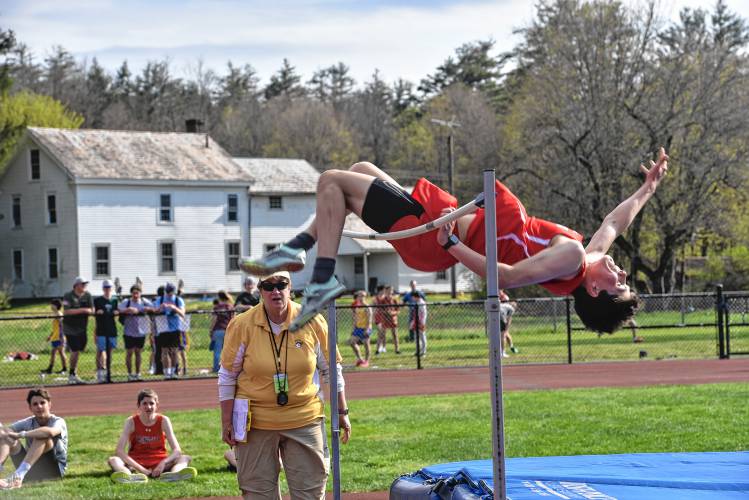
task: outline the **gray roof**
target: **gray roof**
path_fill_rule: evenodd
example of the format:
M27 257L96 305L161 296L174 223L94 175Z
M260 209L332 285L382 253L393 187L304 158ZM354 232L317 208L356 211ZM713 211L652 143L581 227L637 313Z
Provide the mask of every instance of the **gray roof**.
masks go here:
M152 132L74 129L61 129L29 127L28 132L31 138L51 155L76 179L151 180L172 180L206 182L217 181L237 181L249 184L253 179L246 169L241 168L223 148L204 134L167 132Z
M283 193L306 194L315 193L320 174L307 160L299 159L255 158L234 158L235 162L242 166L255 181L250 188L251 194L266 194Z

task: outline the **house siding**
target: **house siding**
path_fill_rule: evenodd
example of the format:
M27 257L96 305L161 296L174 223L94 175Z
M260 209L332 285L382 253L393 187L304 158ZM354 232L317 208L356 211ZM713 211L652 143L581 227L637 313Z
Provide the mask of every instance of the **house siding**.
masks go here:
M264 252L266 245L283 243L289 240L308 227L313 220L316 208L315 194L307 194L303 195L282 195L282 209L269 209L269 196L259 195L251 195L250 204L251 229L249 237L249 254L254 257L261 256ZM294 289L303 288L311 276L312 268L316 254L316 248L307 254L307 265L303 271L291 274Z
M78 260L76 240L77 227L75 193L67 174L42 150L31 141L26 141L0 178L0 213L3 217L0 221L0 283L6 281L13 282L12 250L22 248L24 259L24 280L13 284L13 295L20 298L33 297L59 296L69 288L78 272L77 264ZM40 149L40 180L30 181L29 153L30 149ZM58 279L48 278L48 250L51 246L58 249ZM56 196L57 224L47 225L47 195L52 193ZM21 195L21 228L13 228L12 200L14 195Z
M239 186L236 190L205 187L132 186L87 186L78 186L78 217L80 222L79 265L83 275L94 278L94 246L98 243L110 245L110 279L118 278L126 292L138 276L144 282L144 292L150 294L167 281L184 280L186 293L213 293L220 289L235 291L241 289L241 272L226 272L226 241L240 241L242 253L246 252L247 204L246 190ZM163 241L173 241L175 246L175 272L171 274L160 274L158 244ZM159 223L160 194L171 194L173 223ZM227 222L227 196L236 193L239 204L238 222ZM104 277L92 279L91 288L95 294L99 290Z

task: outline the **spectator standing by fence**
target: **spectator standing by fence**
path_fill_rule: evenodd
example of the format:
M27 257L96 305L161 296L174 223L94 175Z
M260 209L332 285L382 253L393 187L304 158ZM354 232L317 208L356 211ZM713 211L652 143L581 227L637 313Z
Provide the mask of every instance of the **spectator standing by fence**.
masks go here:
M256 279L250 276L247 276L244 281L244 291L237 296L234 306L237 313L241 313L259 304L260 298L259 291L256 287Z
M222 290L217 293L217 301L213 308L213 315L210 335L213 348L213 359L212 372L217 373L219 372L221 352L223 348L225 332L228 325L234 315L234 308L231 303L232 297L226 292Z
M37 388L29 391L26 399L32 416L17 421L7 427L0 425L0 471L9 455L17 470L6 479L0 479L0 490L20 488L25 480L36 481L63 478L67 465L68 435L65 420L51 413L51 397L46 389Z
M400 354L399 346L398 327L398 300L393 294L392 286L384 285L382 293L375 298L375 304L380 306L380 315L376 318L380 320L377 324L378 328L378 353L382 353L386 352L386 340L387 330L391 331L394 345L395 353Z
M408 341L414 341L416 333L411 327L414 321L414 317L417 311L416 306L416 300L419 296L426 301L426 295L421 291L417 289L417 283L414 279L409 282L410 290L402 295L402 302L409 305L408 311L409 315L408 317L409 331Z
M415 333L415 338L417 341L417 356L426 356L427 339L426 335L427 307L426 301L422 295L416 295L413 299L414 309L409 329Z
M504 290L500 290L500 327L502 338L502 357L506 358L510 356L505 352L509 343L510 351L517 354L518 350L514 345L513 339L510 333L510 328L512 321L512 317L517 308L517 302L511 302L509 297Z
M123 338L126 350L126 366L128 373L128 381L136 381L141 380L142 352L145 342L146 335L151 331L151 320L143 314L152 310L153 305L148 299L141 297L142 289L137 285L133 285L130 290L130 297L122 301L119 305L119 309L123 325ZM132 359L135 356L135 371L133 371Z
M40 372L44 374L50 374L54 371L55 358L58 353L63 367L57 373L64 374L67 370L67 359L64 350L65 343L62 331L62 302L58 299L53 299L50 303L50 308L54 317L52 320L52 327L51 332L47 339L50 343L50 357L49 366Z
M63 323L63 334L70 350L70 369L68 383L73 384L80 384L84 382L77 376L77 367L80 354L85 349L87 342L88 317L94 313L92 296L86 290L88 281L79 276L75 278L72 291L66 293L63 297L64 314Z
M115 316L119 314L118 305L119 304L118 297L113 294L113 286L112 282L108 280L104 280L102 287L102 295L94 299L95 321L95 337L97 353L96 357L97 375L97 383L103 383L108 381L109 367L111 367L111 352L116 348L117 340L117 324Z
M356 366L361 367L368 367L370 359L370 338L372 327L373 314L371 309L366 302L366 292L361 290L354 293L354 301L352 304L353 324L353 328L349 343L353 350L356 357ZM359 346L360 344L364 346L365 353L365 357L362 357Z
M185 304L183 299L176 294L176 288L174 284L168 283L164 287L165 295L156 299L154 306L163 316L156 316L157 333L156 340L157 349L161 349L161 360L165 379L173 379L177 377L176 369L178 356L178 349L180 344L183 325L183 319L185 315Z

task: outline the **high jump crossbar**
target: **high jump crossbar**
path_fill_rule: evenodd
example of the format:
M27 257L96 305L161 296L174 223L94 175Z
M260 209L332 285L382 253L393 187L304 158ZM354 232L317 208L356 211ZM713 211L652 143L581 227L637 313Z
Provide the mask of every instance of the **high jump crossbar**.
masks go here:
M369 233L349 231L344 230L341 235L357 239L382 240L395 240L402 239L418 235L434 230L467 214L473 213L484 205L485 193L480 193L474 200L455 210L439 218L417 227L399 231L383 233Z

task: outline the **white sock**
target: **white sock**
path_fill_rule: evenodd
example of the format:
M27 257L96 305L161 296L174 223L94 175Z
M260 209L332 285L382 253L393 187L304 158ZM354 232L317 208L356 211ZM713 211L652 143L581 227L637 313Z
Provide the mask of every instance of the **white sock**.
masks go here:
M31 467L32 466L25 461L23 461L16 470L16 475L21 478L22 481L23 479L30 469Z

